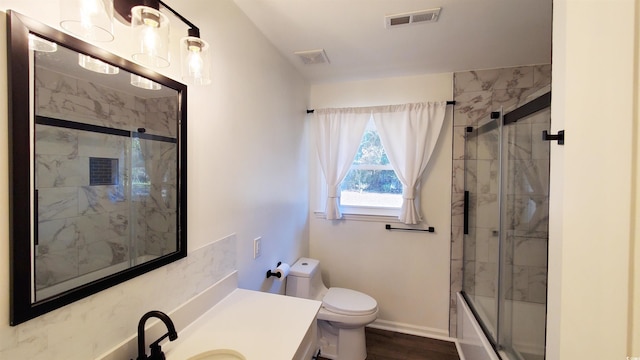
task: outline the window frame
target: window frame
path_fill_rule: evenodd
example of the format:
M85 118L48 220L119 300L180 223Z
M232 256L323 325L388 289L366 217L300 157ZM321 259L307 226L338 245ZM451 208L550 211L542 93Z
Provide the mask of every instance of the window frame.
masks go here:
M352 216L371 216L394 217L399 217L402 204L398 207L380 206L354 205L346 205L342 203L342 197L340 196L340 199L339 204L341 212L349 218ZM365 170L388 170L395 171L390 163L386 165L368 164L355 164L352 162L349 172L354 169ZM379 134L378 131L372 118L371 118L364 132L373 130L379 138ZM365 134L363 133L361 144ZM340 195L343 192L340 189Z

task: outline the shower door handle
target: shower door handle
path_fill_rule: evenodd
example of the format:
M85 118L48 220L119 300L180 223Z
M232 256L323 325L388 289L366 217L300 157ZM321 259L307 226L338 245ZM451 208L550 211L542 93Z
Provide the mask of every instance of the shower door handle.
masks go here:
M564 145L564 138L565 140L564 134L564 130L560 130L557 135L548 134L548 130L544 130L542 133L542 140L545 141L557 141L559 146L560 145Z

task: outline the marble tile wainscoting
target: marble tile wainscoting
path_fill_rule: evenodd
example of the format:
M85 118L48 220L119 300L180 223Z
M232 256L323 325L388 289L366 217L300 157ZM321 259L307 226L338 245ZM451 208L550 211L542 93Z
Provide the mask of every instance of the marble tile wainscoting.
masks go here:
M177 221L177 139L178 96L145 99L38 67L36 73L35 107L36 111L35 140L35 181L38 203L38 244L36 248L36 288L41 290L98 270L109 272L108 268L117 265L157 257L175 250ZM57 126L56 120L95 125L99 127L136 132L138 128L145 128L145 133L163 140L123 136Z
M465 133L467 125L475 127L483 124L489 117L492 111L497 111L501 109L506 113L550 90L551 78L551 64L454 73L454 99L456 103L454 110L452 191L451 267L450 316L449 336L456 337L456 315L457 293L462 290L463 276L463 266L471 266L475 269L490 268L495 266L488 254L491 247L496 245L488 229L476 229L467 241L473 241L476 247L480 241L479 249L486 250L486 261L481 264L475 264L476 259L464 259L464 235L463 231L465 178L465 159L479 159L483 151L487 160L477 164L475 170L468 180L467 186L475 186L479 197L470 203L470 211L487 215L481 208L497 207L497 189L491 185L491 179L499 175L497 162L491 160L492 152L497 152L489 138L484 142L478 137L476 146L470 148L465 154ZM475 289L475 291L491 291L493 276L491 281L481 282L487 289ZM536 278L536 272L526 268L529 278ZM526 293L531 300L535 300L537 291ZM526 242L525 246L535 246L535 242ZM521 241L514 240L520 247L525 243ZM486 219L485 223L492 223L491 219ZM516 296L524 297L524 292ZM470 233L473 227L470 222ZM474 263L464 263L470 260ZM475 274L476 277L483 274Z
M130 357L106 357L131 338L135 350L136 329L141 315L149 311L149 296L153 297L154 309L173 314L172 309L183 308L187 302L236 272L237 246L237 238L234 233L195 249L190 249L187 257L135 278L14 327L6 327L0 342L0 359L28 359L32 360L55 359L130 359ZM205 304L204 309L210 308L212 304ZM200 315L207 310L201 310L195 317ZM184 327L180 326L177 331L182 331ZM233 287L237 287L237 278Z

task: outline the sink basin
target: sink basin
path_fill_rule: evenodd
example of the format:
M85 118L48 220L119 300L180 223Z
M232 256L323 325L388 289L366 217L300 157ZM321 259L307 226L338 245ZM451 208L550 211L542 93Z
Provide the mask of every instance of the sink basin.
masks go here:
M217 349L215 350L207 351L191 357L186 360L247 360L244 356L238 352L234 350L228 349Z

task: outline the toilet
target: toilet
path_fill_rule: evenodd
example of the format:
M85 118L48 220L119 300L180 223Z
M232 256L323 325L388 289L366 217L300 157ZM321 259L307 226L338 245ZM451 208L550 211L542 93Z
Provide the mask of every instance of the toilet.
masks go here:
M322 306L317 317L318 334L321 356L329 359L346 360L365 360L367 356L364 327L376 320L378 312L377 300L368 295L354 290L334 287L328 288L323 283L318 259L300 258L290 269L286 282L286 295L322 301Z

